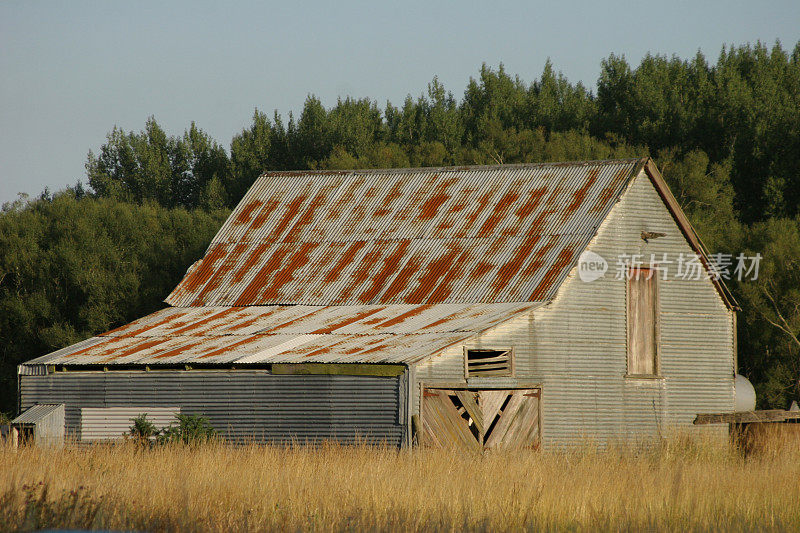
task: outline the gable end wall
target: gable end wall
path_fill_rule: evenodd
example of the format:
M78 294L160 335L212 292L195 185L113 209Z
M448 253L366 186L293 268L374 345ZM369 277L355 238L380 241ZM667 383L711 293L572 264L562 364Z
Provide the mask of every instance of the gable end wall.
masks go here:
M667 436L676 429L725 435L728 426L692 426L692 422L697 413L726 412L733 409L734 342L733 317L709 279L687 280L674 278L676 264L670 264L668 280L659 280L660 379L627 379L626 280L615 278L615 260L621 253L661 257L665 252L670 260L693 252L644 171L633 181L587 248L607 259L610 267L603 278L587 283L580 280L574 267L551 304L516 318L474 337L467 346L516 348L516 373L514 379L496 379L497 384L536 383L542 384L542 445L549 448L591 441L600 444L633 438ZM417 382L463 381L463 345L455 346L416 366ZM640 236L642 231L661 232L668 235L645 243ZM419 413L419 394L415 394L413 410Z

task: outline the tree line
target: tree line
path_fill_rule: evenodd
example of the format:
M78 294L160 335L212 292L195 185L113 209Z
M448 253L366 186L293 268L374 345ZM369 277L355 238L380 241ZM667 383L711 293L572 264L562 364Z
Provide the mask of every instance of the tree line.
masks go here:
M86 163L87 188L80 184L57 193L6 204L0 214L0 392L0 411L13 411L16 397L16 364L152 312L204 249L231 209L260 174L267 170L376 168L538 162L652 156L684 209L711 251L762 254L758 281L729 282L742 307L738 330L740 372L754 380L762 407L785 408L791 400L800 398L800 277L795 267L800 258L800 41L792 50L761 44L724 47L713 64L699 51L692 59L647 54L637 66L614 54L602 61L595 92L566 78L548 61L539 77L528 83L498 67L483 66L458 99L435 78L418 97L408 96L401 105L347 97L327 109L317 97L309 96L298 116L254 111L251 122L224 147L192 122L182 135L168 136L153 116L139 132L113 128L97 153L89 152Z

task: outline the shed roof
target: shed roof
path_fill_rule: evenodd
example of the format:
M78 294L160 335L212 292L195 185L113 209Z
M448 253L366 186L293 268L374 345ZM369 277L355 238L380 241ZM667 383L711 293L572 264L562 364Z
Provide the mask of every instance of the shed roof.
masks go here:
M645 159L430 169L401 169L334 172L275 172L262 175L253 185L210 244L205 256L196 263L165 301L174 306L240 306L278 304L340 305L530 302L550 299L631 179L644 167Z
M165 365L194 363L215 364L304 363L413 363L473 336L477 333L537 307L542 303L518 304L473 304L329 306L271 306L167 308L104 334L30 361L25 364L82 365Z
M38 404L29 408L11 421L11 424L35 424L58 410L63 408L64 404Z

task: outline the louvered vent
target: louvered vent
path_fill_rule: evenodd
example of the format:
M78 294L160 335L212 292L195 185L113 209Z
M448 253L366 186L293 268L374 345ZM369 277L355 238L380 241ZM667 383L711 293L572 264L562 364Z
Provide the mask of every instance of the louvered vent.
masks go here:
M485 377L508 376L512 376L512 350L469 349L466 349L466 356L467 377Z

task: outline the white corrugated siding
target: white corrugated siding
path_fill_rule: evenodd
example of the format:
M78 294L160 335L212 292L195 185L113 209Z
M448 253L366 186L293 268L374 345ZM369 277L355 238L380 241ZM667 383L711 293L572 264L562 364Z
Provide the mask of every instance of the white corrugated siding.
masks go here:
M659 259L665 251L670 259L693 252L644 172L632 184L600 228L588 249L608 259L610 268L605 277L590 283L581 282L573 268L552 304L506 322L479 335L470 346L514 346L516 353L516 379L503 381L542 383L542 442L545 447L567 446L586 439L601 443L630 438L665 435L676 428L717 433L727 431L726 426L693 427L695 414L732 411L734 366L732 317L710 280L659 280L661 379L647 380L626 378L626 281L614 279L616 257L622 253L656 254ZM417 377L422 382L463 380L463 346L455 346L417 367ZM668 236L645 242L639 237L642 231L664 232ZM419 397L415 396L413 409L418 413Z
M80 408L80 421L81 441L88 441L121 439L123 435L129 432L133 424L133 419L143 414L158 429L166 427L176 422L176 415L180 413L180 407L140 407L132 408L128 407Z

